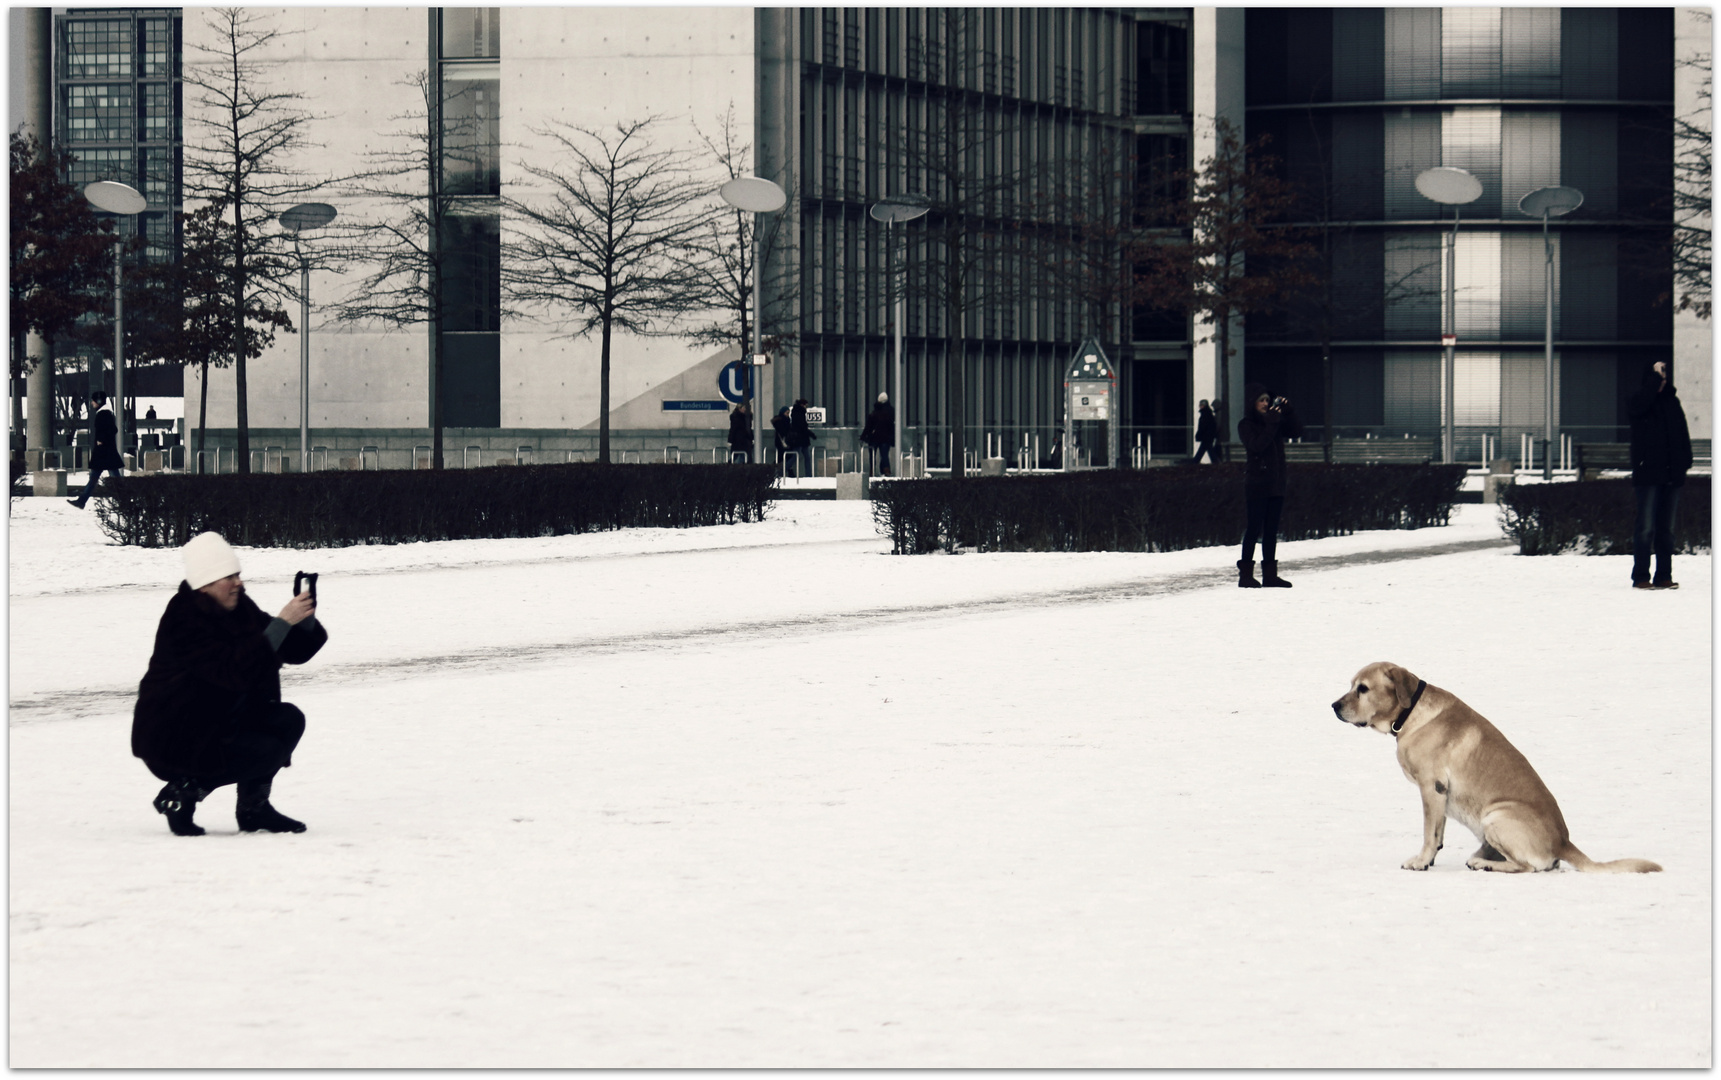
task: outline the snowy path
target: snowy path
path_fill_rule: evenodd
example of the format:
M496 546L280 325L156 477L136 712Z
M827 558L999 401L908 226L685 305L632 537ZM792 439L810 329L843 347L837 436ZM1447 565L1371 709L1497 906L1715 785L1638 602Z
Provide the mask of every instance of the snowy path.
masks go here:
M258 602L279 607L294 569L320 569L331 648L285 682L312 725L277 800L312 829L293 838L235 834L228 788L203 804L204 839L173 839L147 805L156 784L125 749L130 704L178 555L111 548L71 508L30 499L11 520L11 1065L16 1066L1707 1066L1710 1062L1710 566L1681 558L1678 593L1630 591L1623 559L1513 557L1483 507L1467 507L1451 528L1285 544L1280 558L1295 590L1244 592L1229 583L1230 549L1155 555L889 557L858 504L789 504L757 527L241 555ZM1650 857L1664 875L1498 877L1463 870L1471 837L1457 824L1429 874L1397 869L1419 842L1418 802L1383 737L1339 725L1327 706L1357 666L1387 657L1458 693L1502 727L1556 792L1577 843L1595 858ZM92 627L114 646L99 664L84 644ZM1643 650L1585 646L1603 635Z

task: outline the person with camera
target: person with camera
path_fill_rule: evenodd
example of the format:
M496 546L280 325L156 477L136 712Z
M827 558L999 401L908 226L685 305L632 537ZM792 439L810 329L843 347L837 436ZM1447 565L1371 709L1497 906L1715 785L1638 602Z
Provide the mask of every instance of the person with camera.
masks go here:
M84 490L78 498L66 500L73 506L82 510L96 489L98 480L104 471L115 478L121 477L124 462L117 445L118 429L114 413L108 407L106 393L98 391L91 393L89 400L92 411L90 422L93 446L89 466L89 478Z
M1264 385L1252 382L1246 386L1244 400L1249 403L1249 413L1238 423L1238 434L1246 452L1245 485L1247 517L1239 566L1239 587L1292 587L1290 583L1277 575L1276 539L1286 491L1286 458L1284 446L1287 439L1300 437L1303 429L1287 397L1271 395ZM1261 544L1263 576L1259 582L1254 578L1253 563L1257 540Z
M306 663L329 639L317 618L314 587L293 597L275 618L265 615L246 593L236 554L220 535L205 531L183 547L185 577L160 620L148 669L140 684L131 735L132 752L165 784L153 802L176 836L202 835L205 831L193 822L196 804L217 787L237 784L236 817L240 831L303 832L307 826L278 812L270 803L273 778L290 760L306 726L302 711L280 700L280 665Z
M1694 459L1687 422L1666 361L1657 361L1643 372L1638 389L1629 400L1628 408L1631 425L1631 457L1637 513L1633 539L1632 585L1639 589L1678 589L1672 578L1673 526L1679 494ZM1655 574L1650 577L1650 556L1655 555Z

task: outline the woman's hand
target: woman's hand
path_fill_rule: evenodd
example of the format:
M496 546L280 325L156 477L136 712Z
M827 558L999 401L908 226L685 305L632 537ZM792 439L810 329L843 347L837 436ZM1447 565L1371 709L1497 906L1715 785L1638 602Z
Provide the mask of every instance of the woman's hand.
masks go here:
M290 625L296 625L314 613L315 605L308 590L295 596L280 612L279 617Z

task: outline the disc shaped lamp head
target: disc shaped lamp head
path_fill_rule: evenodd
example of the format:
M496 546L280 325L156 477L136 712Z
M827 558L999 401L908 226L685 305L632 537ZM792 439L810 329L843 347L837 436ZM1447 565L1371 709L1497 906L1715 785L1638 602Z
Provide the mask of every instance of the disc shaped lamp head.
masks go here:
M1444 204L1468 204L1481 196L1483 189L1481 182L1472 173L1460 168L1443 166L1425 170L1416 177L1415 186L1419 193L1433 201Z
M1554 186L1535 189L1522 197L1518 204L1520 211L1526 215L1534 218L1562 216L1577 209L1583 204L1584 197L1580 189L1564 186Z
M719 195L726 203L740 210L757 213L779 211L786 205L787 197L783 189L773 182L765 178L749 176L732 179L720 187Z
M120 215L134 215L146 209L148 200L139 192L127 184L113 181L95 181L85 186L83 190L86 199L98 209Z
M296 234L306 230L320 228L332 222L337 215L336 209L331 205L320 203L305 203L296 205L283 212L279 218L282 227L287 230Z
M925 195L906 193L887 197L869 208L869 215L876 220L887 223L905 222L919 217L927 213L930 208L930 201Z

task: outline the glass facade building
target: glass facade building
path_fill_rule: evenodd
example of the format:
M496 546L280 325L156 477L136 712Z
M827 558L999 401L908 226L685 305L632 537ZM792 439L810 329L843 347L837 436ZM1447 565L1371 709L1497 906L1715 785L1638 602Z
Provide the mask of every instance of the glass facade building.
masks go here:
M1453 214L1415 190L1416 175L1436 165L1463 167L1481 180L1482 196L1463 208L1456 249L1456 427L1459 460L1478 461L1484 433L1514 457L1524 432L1540 438L1544 420L1544 248L1541 222L1519 212L1518 201L1533 189L1564 184L1584 192L1583 207L1553 224L1556 428L1579 441L1624 439L1623 399L1641 367L1672 356L1672 312L1657 299L1670 287L1668 269L1642 256L1670 226L1673 82L1673 12L1665 8L1260 8L1247 11L1247 131L1270 136L1288 177L1313 195L1304 221L1325 232L1333 247L1331 345L1334 430L1341 436L1435 435L1441 428L1444 372L1440 344L1445 266L1443 245ZM1299 399L1305 421L1325 426L1321 336L1315 319L1284 316L1250 323L1247 373Z

